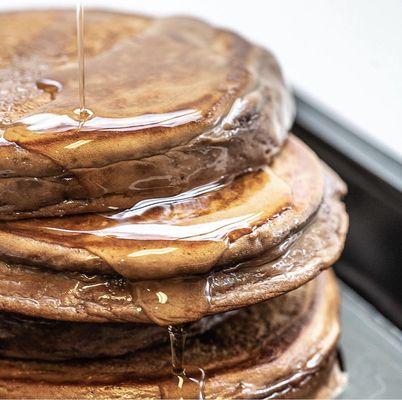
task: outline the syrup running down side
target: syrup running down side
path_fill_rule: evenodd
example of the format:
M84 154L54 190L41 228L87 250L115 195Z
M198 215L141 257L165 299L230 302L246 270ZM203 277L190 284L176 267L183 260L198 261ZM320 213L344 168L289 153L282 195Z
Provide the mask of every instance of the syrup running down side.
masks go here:
M217 182L177 196L144 201L123 212L70 216L61 218L25 220L0 223L0 259L54 269L94 273L118 274L133 280L153 279L206 272L216 267L258 256L269 250L273 250L289 236L298 231L309 222L317 211L322 201L324 184L322 167L316 156L295 138L291 138L270 168L250 172L232 180Z
M205 384L205 372L202 368L188 366L184 364L185 360L185 356L187 333L187 327L183 325L176 326L169 326L168 330L170 339L171 356L172 370L173 376L171 380L161 386L161 397L167 399L190 399L205 400L204 394Z
M169 334L173 379L177 381L165 386L161 394L161 398L172 399L193 399L204 400L205 372L200 368L193 370L184 367L185 345L188 333L185 325L174 326L168 326ZM86 122L85 130L88 130L88 120L94 118L93 112L86 108L85 97L85 67L84 44L84 0L77 0L77 43L79 63L79 78L80 108L73 111L79 115L80 123L78 130L82 130ZM200 118L200 115L195 115L192 121L192 115L197 113L194 109L184 112L165 114L152 122L152 116L142 116L144 120L148 119L150 124L154 123L158 126L166 126L173 127L177 124L195 121ZM108 119L95 117L95 129L99 130L102 124L112 130L127 128L129 130L139 129L143 126L138 118L132 118ZM138 210L141 210L140 215L144 212L155 207L155 202L166 209L166 202L169 206L169 199L159 199L137 206L137 210L130 210L113 216L114 220L121 220L125 223L132 217L138 214ZM146 239L152 238L154 232L163 232L162 225L156 226L152 226L145 234ZM143 234L143 232L135 232L135 229L126 228L122 230L124 238L128 233L130 238ZM118 230L112 228L112 232L104 232L107 228L91 234L98 235L104 233L108 237L118 237ZM131 252L129 256L138 257L150 250L138 250ZM163 292L159 292L158 301L163 304L169 299ZM150 251L156 253L160 252L164 254L175 248L152 250ZM183 234L178 232L174 238L183 238ZM170 207L177 203L178 199L174 199ZM191 231L184 234L191 237ZM202 188L201 193L209 191ZM189 117L180 121L180 117L185 117ZM200 236L199 230L195 235ZM169 230L174 230L171 225ZM75 149L78 144L74 144Z
M265 257L258 257L254 260L200 275L187 275L166 279L160 279L132 282L117 276L59 271L51 271L42 267L34 268L23 265L0 263L0 302L4 310L66 321L113 322L129 322L155 323L159 325L169 325L195 321L206 315L220 313L263 301L290 291L306 283L335 262L341 252L347 229L347 219L343 205L337 198L341 192L329 193L313 222L291 240L285 241L278 258L272 253L268 252Z
M168 326L171 348L171 358L173 375L177 382L172 382L172 386L167 385L162 394L163 398L191 399L196 398L204 400L204 384L205 374L202 369L198 369L200 377L196 378L188 368L184 368L185 342L188 334L186 326ZM146 123L141 124L141 119L135 118L101 118L94 116L93 112L86 108L85 77L84 32L84 0L77 0L77 41L79 72L79 91L80 107L73 112L79 116L79 126L75 127L78 131L87 130L93 124L95 130L104 129L125 129L132 130L141 129ZM177 124L191 122L191 116L193 112L189 110L189 120L177 121L181 116L186 117L187 111L179 115L164 115L153 120L152 116L144 116L141 118L159 126L167 125L171 127ZM111 237L119 237L119 229L109 231L105 228L89 234ZM129 238L142 236L144 232L135 232L135 228L125 228L122 235ZM149 230L145 229L145 238L149 240L153 232L161 232L163 225L155 226L151 225ZM126 222L131 216L139 214L132 210L127 212L130 215L124 216L125 212L112 218ZM166 295L162 292L158 292L158 299L162 304L168 300ZM46 126L46 122L49 118L45 117L45 127L54 131L60 131L58 126ZM138 257L143 251L146 255L147 250L140 250L129 254ZM160 199L157 203L163 207L170 200ZM145 205L145 210L155 207L155 201L151 201L149 205ZM54 121L70 131L71 127L68 124ZM87 121L95 117L95 121ZM162 249L162 253L166 253L166 249ZM139 209L144 208L144 205L140 205ZM73 147L79 147L76 142ZM191 231L186 235L191 237ZM54 92L53 90L52 95L54 100ZM171 207L175 202L173 201Z
M291 206L291 196L289 186L269 169L253 172L226 183L216 183L178 196L144 201L129 210L109 215L91 214L84 216L72 216L62 219L48 219L26 220L0 224L0 230L33 240L57 244L73 249L82 248L99 257L114 271L127 278L139 280L176 276L186 273L201 273L210 270L217 262L230 245L240 237L251 233L259 226Z
M272 393L273 398L332 398L346 378L333 373L337 366L334 354L339 333L338 312L339 301L335 279L330 273L324 273L316 280L299 289L274 300L241 310L234 316L205 334L189 337L187 343L186 360L200 366L206 371L204 393L205 399L260 398L259 394ZM52 362L29 360L0 359L0 393L19 398L132 398L160 398L172 384L171 363L168 344L162 344L122 357L74 362ZM198 398L199 389L195 386L190 398Z

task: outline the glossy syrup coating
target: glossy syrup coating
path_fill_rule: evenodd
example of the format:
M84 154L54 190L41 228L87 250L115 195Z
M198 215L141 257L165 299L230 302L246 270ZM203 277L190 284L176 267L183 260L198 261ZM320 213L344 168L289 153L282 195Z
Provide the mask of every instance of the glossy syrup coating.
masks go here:
M340 373L334 354L339 332L338 312L339 308L338 290L333 275L327 271L317 279L301 288L282 297L241 311L206 334L189 338L187 344L186 361L203 368L206 372L204 392L206 398L259 398L263 394L278 398L328 398L334 396L345 382L345 377ZM90 360L77 363L50 363L39 361L0 360L0 395L10 398L97 398L104 397L157 398L178 392L170 377L169 345L160 345L140 351L128 356L106 360ZM191 398L198 393L194 392L187 397Z
M0 73L22 76L13 87L5 89L8 94L3 101L3 137L0 144L0 218L9 219L99 211L127 208L144 199L173 195L268 163L282 146L292 120L292 102L277 64L272 55L232 33L189 18L154 19L103 12L89 12L86 18L88 29L84 40L88 48L86 64L86 101L94 116L82 123L73 112L77 107L78 92L77 69L67 50L71 44L64 35L73 27L74 20L69 12L37 12L33 21L45 19L48 23L33 28L32 38L35 42L32 52L26 53L27 38L18 35L9 46L30 59L24 61L8 57ZM16 13L0 17L8 20L9 29L13 31L25 14ZM93 27L100 21L108 28L101 36ZM21 89L26 94L16 101L14 92ZM52 36L58 39L49 48L48 43ZM15 193L24 191L29 196L19 197ZM63 33L59 32L61 20L65 22ZM42 61L37 66L33 59Z
M33 21L24 32L6 36L0 64L0 118L0 333L5 334L0 351L0 397L13 398L325 398L335 395L344 382L334 353L339 333L337 286L331 273L319 273L333 264L343 248L348 218L340 199L345 193L344 183L295 137L286 138L293 116L292 101L273 55L232 33L190 18L154 18L95 11L88 13L86 48L87 77L80 68L80 104L78 98L77 69L73 57L71 13L65 11L3 14L7 34L19 30L23 22ZM167 324L170 338L171 358L162 333Z
M70 321L105 322L136 322L168 325L196 321L204 316L240 308L279 296L304 284L315 277L323 270L331 266L337 259L342 251L347 229L347 217L343 204L339 201L343 188L337 177L328 172L326 193L322 204L316 215L304 229L291 235L279 246L251 260L231 264L225 268L215 269L206 274L192 275L183 275L171 278L137 281L129 281L121 277L64 271L52 271L41 268L34 268L23 265L0 263L0 307L5 311Z
M58 270L97 273L116 274L133 280L156 279L203 273L219 266L236 263L267 252L275 253L283 241L289 236L299 231L314 215L322 202L324 186L323 171L320 163L314 154L295 138L291 138L270 168L245 174L238 178L212 185L171 198L162 198L142 202L127 211L108 214L92 214L59 218L28 220L0 223L0 259Z

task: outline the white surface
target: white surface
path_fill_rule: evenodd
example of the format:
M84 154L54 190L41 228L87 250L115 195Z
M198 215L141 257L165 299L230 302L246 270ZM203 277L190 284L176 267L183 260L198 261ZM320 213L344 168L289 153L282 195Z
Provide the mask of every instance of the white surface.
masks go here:
M87 6L103 6L163 15L178 13L198 15L210 21L233 29L269 48L277 55L290 82L299 90L307 95L322 108L331 112L362 132L370 140L398 159L402 159L402 0L199 0L102 0L86 0ZM35 7L49 5L60 7L74 6L75 0L48 1L44 0L15 0L10 4L0 4L0 9Z

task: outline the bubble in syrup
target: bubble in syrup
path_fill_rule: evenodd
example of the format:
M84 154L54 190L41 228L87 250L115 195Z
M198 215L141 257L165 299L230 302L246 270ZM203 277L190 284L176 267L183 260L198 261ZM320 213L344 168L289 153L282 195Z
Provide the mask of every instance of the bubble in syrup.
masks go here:
M50 94L52 100L54 100L56 96L56 93L60 92L62 90L63 86L61 83L55 80L45 78L41 78L36 81L36 85L38 89L45 91L45 92Z
M85 108L81 109L82 108L78 108L73 111L73 112L78 118L78 120L84 122L93 118L94 114L90 109Z

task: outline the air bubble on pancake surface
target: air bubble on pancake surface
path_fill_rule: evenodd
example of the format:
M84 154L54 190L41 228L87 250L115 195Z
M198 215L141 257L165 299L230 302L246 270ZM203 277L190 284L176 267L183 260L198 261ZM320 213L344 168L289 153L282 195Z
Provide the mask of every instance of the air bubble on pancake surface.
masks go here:
M37 99L39 104L43 104L48 99L38 99L39 89L35 83L47 69L46 65L42 63L35 57L27 57L15 56L10 62L9 68L0 68L0 124L4 127L9 126L16 118L16 116L32 112L30 101Z

